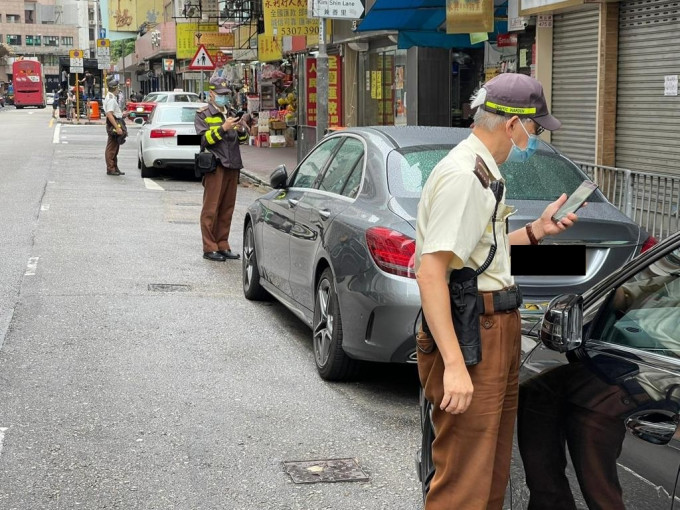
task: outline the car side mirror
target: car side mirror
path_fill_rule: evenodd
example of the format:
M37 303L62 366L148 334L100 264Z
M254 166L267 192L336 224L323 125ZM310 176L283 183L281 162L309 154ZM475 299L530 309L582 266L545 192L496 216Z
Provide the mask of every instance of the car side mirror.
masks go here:
M280 165L271 173L270 178L270 186L274 189L285 189L288 177L287 170L285 165Z
M140 117L138 117L134 119L134 123L136 124L143 125L145 124L145 120L142 118Z
M560 352L565 352L573 350L581 346L583 337L583 298L579 295L569 294L556 297L550 303L541 323L540 336L541 341L547 348Z

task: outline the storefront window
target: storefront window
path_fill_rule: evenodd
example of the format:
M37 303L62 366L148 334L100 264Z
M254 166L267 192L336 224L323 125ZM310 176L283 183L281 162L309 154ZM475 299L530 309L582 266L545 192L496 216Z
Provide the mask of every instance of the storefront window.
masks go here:
M362 125L406 125L406 51L390 49L367 53L362 56L361 75L362 80L361 97L362 117L360 121Z

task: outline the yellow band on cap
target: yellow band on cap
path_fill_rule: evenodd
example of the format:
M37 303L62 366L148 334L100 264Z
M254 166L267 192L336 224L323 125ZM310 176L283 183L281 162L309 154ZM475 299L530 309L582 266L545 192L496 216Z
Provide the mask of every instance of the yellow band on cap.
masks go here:
M530 107L526 108L518 107L513 107L501 105L487 101L485 102L485 106L494 110L508 114L524 115L528 115L535 114L537 110L536 107Z

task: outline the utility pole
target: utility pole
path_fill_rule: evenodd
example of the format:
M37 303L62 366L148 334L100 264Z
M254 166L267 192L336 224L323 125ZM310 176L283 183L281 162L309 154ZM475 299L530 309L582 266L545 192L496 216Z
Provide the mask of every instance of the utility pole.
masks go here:
M319 20L319 50L316 63L317 71L316 131L316 139L317 143L324 137L328 124L328 85L329 73L328 58L326 44L326 18L321 17Z

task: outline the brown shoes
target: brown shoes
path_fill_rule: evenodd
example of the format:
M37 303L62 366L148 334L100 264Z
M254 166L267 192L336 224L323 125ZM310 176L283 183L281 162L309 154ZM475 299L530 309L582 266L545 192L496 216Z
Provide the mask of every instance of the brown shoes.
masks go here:
M118 170L113 172L108 172L107 170L107 175L112 175L116 176L125 175L125 172L122 172Z

